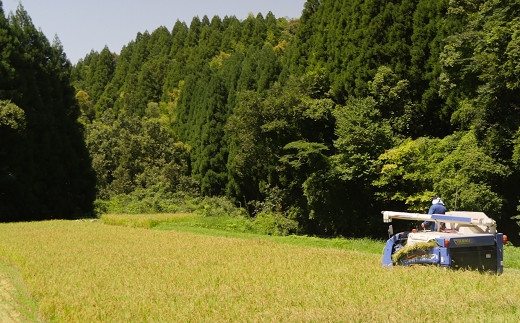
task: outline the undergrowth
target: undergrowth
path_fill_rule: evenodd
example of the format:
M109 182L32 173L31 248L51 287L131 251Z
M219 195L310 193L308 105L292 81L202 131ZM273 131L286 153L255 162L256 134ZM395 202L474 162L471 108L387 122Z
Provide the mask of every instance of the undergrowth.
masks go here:
M145 227L150 228L162 223L171 223L182 222L184 226L190 226L246 233L251 233L267 235L286 235L298 233L298 223L285 217L279 212L264 211L253 217L249 216L245 209L236 206L225 197L196 197L184 195L177 195L169 194L165 199L164 194L158 193L153 194L147 191L142 191L142 193L122 194L114 197L109 200L96 200L96 211L104 223L135 227ZM136 216L118 216L123 214ZM179 218L178 214L186 214ZM196 215L196 217L188 216L189 214Z

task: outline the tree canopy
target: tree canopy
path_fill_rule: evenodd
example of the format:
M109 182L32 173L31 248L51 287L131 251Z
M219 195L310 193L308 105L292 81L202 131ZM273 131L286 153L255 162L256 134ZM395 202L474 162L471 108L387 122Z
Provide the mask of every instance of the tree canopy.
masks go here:
M193 179L201 195L225 195L255 214L255 206L270 198L278 201L277 212L298 221L303 232L321 234L363 235L369 232L382 232L377 213L386 208L426 211L432 195L441 195L451 209L468 209L486 211L506 227L515 214L520 192L513 186L518 175L518 133L516 64L518 3L479 0L470 2L446 1L313 0L306 2L301 18L294 20L252 14L242 22L234 17L195 17L190 24L176 22L171 32L162 27L151 33L140 34L118 54L91 53L76 65L73 83L84 108L95 107L86 124L97 123L104 112L119 120L125 115L144 118L147 105L153 104L173 141L184 144L183 174ZM114 74L110 81L85 76L99 69ZM108 64L101 61L101 55L109 57ZM105 91L100 96L96 89L102 87Z
M52 45L33 26L23 9L8 19L2 16L0 82L2 140L13 144L0 152L13 157L2 166L3 184L15 178L25 188L30 177L38 183L33 189L51 194L73 172L83 180L71 183L68 192L91 192L90 165L95 170L97 198L107 199L144 190L210 196L224 196L248 210L252 217L267 211L298 222L300 232L309 234L382 237L386 231L378 216L383 209L427 211L432 195L441 195L449 208L483 211L494 217L515 242L519 228L513 225L520 196L516 183L520 174L519 55L519 1L474 0L470 1L426 0L308 0L299 19L276 18L272 13L253 15L241 20L233 16L194 17L190 23L176 21L170 29L162 26L150 32L140 32L117 54L107 48L89 53L72 68L57 42ZM30 163L43 160L43 165L82 165L50 169L52 182L38 174L41 169L15 165L14 159ZM85 129L83 143L77 119ZM92 193L87 193L83 204L92 199ZM85 145L92 160L90 164Z

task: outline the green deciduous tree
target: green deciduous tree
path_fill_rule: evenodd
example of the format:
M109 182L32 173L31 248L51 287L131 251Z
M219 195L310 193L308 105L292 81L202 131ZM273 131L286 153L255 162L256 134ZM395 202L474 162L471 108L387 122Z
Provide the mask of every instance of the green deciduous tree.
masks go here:
M510 158L511 151L507 142L514 134L520 125L518 110L518 97L520 89L518 66L520 62L520 40L518 36L520 4L516 1L506 3L498 1L477 1L468 3L454 2L450 8L452 14L467 20L467 25L463 32L447 37L445 48L441 55L444 70L442 88L443 93L455 110L451 120L462 129L474 129L478 139L487 142L485 146L497 156L506 159ZM500 137L504 141L496 141Z
M452 110L451 122L460 129L470 129L474 132L480 147L497 162L511 166L511 157L514 152L514 139L520 124L519 100L520 90L518 79L519 52L520 40L518 36L520 7L520 1L493 1L476 0L474 1L451 1L448 13L466 24L459 32L446 38L444 49L441 54L442 69L440 90ZM516 214L516 202L520 197L520 192L517 187L519 173L515 165L515 172L502 181L500 192L504 199L502 214ZM511 227L510 223L502 221L499 225Z
M189 163L187 149L182 143L176 142L165 124L158 118L146 117L141 120L135 117L120 115L117 120L107 119L93 122L88 128L87 137L87 144L93 160L93 166L97 175L98 197L103 198L109 198L118 194L125 194L130 193L140 188L146 188L151 189L159 187L163 187L172 192L177 192L179 188L189 181L185 177L189 176Z
M371 98L364 99L352 99L348 101L346 106L336 109L335 113L336 121L336 133L337 139L334 144L338 152L335 158L338 170L344 180L357 180L361 184L362 181L372 181L377 173L377 160L378 156L393 145L393 134L389 122L381 117L381 113L376 107L376 101Z
M486 212L497 220L501 219L500 212L504 202L504 198L499 189L500 184L510 173L509 168L502 164L498 163L479 146L473 131L456 133L443 139L434 139L420 138L416 140L407 140L397 147L388 151L381 155L380 159L382 163L381 176L374 184L381 188L380 194L383 199L390 202L402 202L410 209L414 211L423 212L428 209L432 195L441 195L450 210L460 209Z

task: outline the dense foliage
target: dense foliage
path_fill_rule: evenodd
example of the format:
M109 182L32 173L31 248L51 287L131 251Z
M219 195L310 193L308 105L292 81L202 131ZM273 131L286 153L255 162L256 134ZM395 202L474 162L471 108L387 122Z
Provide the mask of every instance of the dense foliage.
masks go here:
M42 33L35 28L30 18L21 6L14 14L6 18L0 1L0 221L33 220L55 218L72 218L86 216L92 213L92 203L95 197L95 176L90 165L90 159L83 138L81 125L77 121L79 114L69 76L71 68L58 40L51 45Z
M72 68L71 79L81 114L79 120L86 127L85 138L97 179L98 198L105 200L151 196L225 196L253 215L270 214L297 221L300 232L323 235L382 236L386 231L379 216L382 209L426 211L432 195L441 195L449 209L482 210L497 220L500 229L515 239L519 229L514 223L520 192L516 184L520 174L520 118L518 104L520 81L519 1L474 0L470 1L426 0L308 0L299 19L276 18L273 14L250 16L243 20L232 17L194 17L189 25L178 20L171 30L163 27L141 33L117 54L107 48L89 53ZM28 139L20 135L25 127L23 112L6 102L11 143ZM15 26L14 20L3 25ZM21 106L13 97L6 98Z

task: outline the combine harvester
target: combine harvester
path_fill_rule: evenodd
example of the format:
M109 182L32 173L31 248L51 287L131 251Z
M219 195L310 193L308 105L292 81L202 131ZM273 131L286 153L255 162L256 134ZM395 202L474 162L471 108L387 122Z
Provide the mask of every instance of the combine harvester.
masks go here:
M468 269L501 274L503 270L503 247L507 240L507 236L496 232L496 222L482 212L469 212L459 211L442 214L426 214L386 211L382 211L384 223L389 223L396 219L404 220L436 222L437 231L423 230L414 229L409 232L401 232L394 235L392 225L388 226L390 238L386 243L382 262L383 266L391 267L395 265L409 266L419 264L428 264L457 269Z

